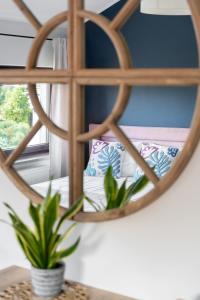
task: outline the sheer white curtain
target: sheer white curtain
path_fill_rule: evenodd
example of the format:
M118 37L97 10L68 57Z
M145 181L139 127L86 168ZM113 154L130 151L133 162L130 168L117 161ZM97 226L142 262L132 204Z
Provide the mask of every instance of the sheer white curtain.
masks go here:
M51 101L51 105L50 112L51 118L55 123L57 125L67 130L68 128L68 120L69 104L68 106L69 99L68 86L63 84L56 84L52 86ZM59 178L67 175L68 159L68 143L52 134L50 134L50 142L49 140L50 148L50 175L54 178ZM67 69L67 42L65 38L53 38L54 60L53 65L54 69Z

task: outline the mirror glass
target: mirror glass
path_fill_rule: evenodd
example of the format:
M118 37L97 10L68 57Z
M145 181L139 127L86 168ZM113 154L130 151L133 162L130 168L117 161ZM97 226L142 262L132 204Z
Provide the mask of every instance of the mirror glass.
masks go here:
M69 129L70 108L69 103L69 86L65 84L56 84L38 83L36 87L37 102L32 103L29 95L28 86L24 84L0 84L0 147L8 157L12 157L20 147L24 148L17 155L13 167L28 185L41 196L45 196L51 179L52 183L52 193L59 191L62 196L61 206L65 208L70 207L69 194L69 176L71 164L69 152L69 145L67 141L51 132L48 126L39 126L31 139L22 147L24 140L37 126L42 111L62 134ZM197 89L193 87L163 87L156 86L152 87L143 85L128 88L129 101L116 125L127 138L141 156L151 169L158 180L163 179L171 170L177 159L181 155L190 133L196 103ZM196 41L190 16L165 16L143 15L138 10L121 29L128 45L134 68L192 68L198 65ZM140 164L133 158L132 151L125 146L122 137L112 130L84 144L84 173L83 188L87 199L84 204L84 212L91 212L109 210L108 197L104 194L105 176L109 166L112 166L113 182L120 188L126 180L126 189L138 182L144 174ZM0 66L1 70L8 70L14 68L20 70L26 68L30 49L33 44L36 34L34 29L19 10L12 2L4 0L0 13ZM120 93L119 87L106 83L106 85L85 85L85 92L84 119L85 125L85 131L97 130L108 117L115 106ZM96 25L86 19L86 65L89 70L98 69L119 68L119 63L114 47L106 34ZM37 69L47 70L67 70L69 65L67 45L68 41L67 30L67 22L60 25L47 36L37 61ZM38 5L39 1L24 1L43 24L56 14L66 9L66 1L47 1L45 6ZM112 20L124 5L124 0L111 6L108 1L100 1L86 0L86 8L100 14ZM154 189L154 182L149 182L141 189L136 189L129 199L132 203L136 201Z

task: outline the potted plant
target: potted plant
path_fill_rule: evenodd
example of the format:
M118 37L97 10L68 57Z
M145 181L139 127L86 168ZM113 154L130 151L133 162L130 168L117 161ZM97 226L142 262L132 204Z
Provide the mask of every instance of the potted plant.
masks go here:
M141 176L141 177L127 188L126 186L127 184L127 180L124 181L120 187L119 187L117 182L114 176L113 175L113 171L112 166L109 166L106 173L104 180L104 187L106 199L106 205L101 205L88 197L89 196L85 195L83 197L97 212L102 211L119 208L123 208L125 206L130 202L132 197L139 192L147 185L149 181L146 175Z
M26 257L31 264L31 278L33 291L37 296L44 297L52 297L56 296L61 292L64 279L65 264L61 261L66 257L71 255L77 248L80 241L80 236L75 243L68 248L60 249L59 247L62 242L70 236L77 224L73 223L62 235L60 232L61 227L65 221L73 218L80 210L83 204L83 198L76 202L63 216L59 216L59 210L61 195L58 193L52 196L50 187L47 195L42 204L35 205L30 202L29 209L29 213L34 225L34 230L25 224L12 208L7 204L5 204L8 209L11 222L16 234L17 239Z

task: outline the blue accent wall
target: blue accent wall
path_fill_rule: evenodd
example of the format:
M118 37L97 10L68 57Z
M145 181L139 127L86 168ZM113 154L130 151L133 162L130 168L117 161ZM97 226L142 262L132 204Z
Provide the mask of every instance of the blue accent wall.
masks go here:
M130 18L123 28L122 32L129 46L133 61L134 67L196 67L198 64L197 50L194 32L190 16L164 16L148 15L142 14L138 11ZM119 123L124 125L147 126L176 127L189 127L191 122L195 104L196 92L196 88L186 87L171 88L155 87L134 87L131 96L128 107ZM86 40L87 42L87 66L90 68L101 68L118 67L118 63L115 51L111 43L107 37L97 26L88 21L87 26ZM87 124L92 123L101 123L111 111L117 95L117 87L88 87L86 90L86 116ZM121 0L120 2L113 6L103 13L107 18L112 19L123 5L126 1Z

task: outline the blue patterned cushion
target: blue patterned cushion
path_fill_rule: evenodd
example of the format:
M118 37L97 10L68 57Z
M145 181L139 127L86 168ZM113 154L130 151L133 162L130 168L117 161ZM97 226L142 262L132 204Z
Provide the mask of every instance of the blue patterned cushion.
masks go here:
M92 146L90 158L87 167L85 171L85 175L88 176L104 176L109 166L111 165L113 169L113 176L117 177L118 179L121 175L121 167L122 157L124 153L125 149L123 145L121 143L117 142L109 142L97 140L93 140L92 142Z
M141 155L149 165L151 168L155 167L154 171L159 178L165 176L166 174L170 169L172 165L174 160L177 156L179 152L179 149L174 147L169 146L165 146L154 144L142 144L142 146L140 152ZM135 171L134 176L134 180L136 180L141 176L144 174L141 168L138 166Z

